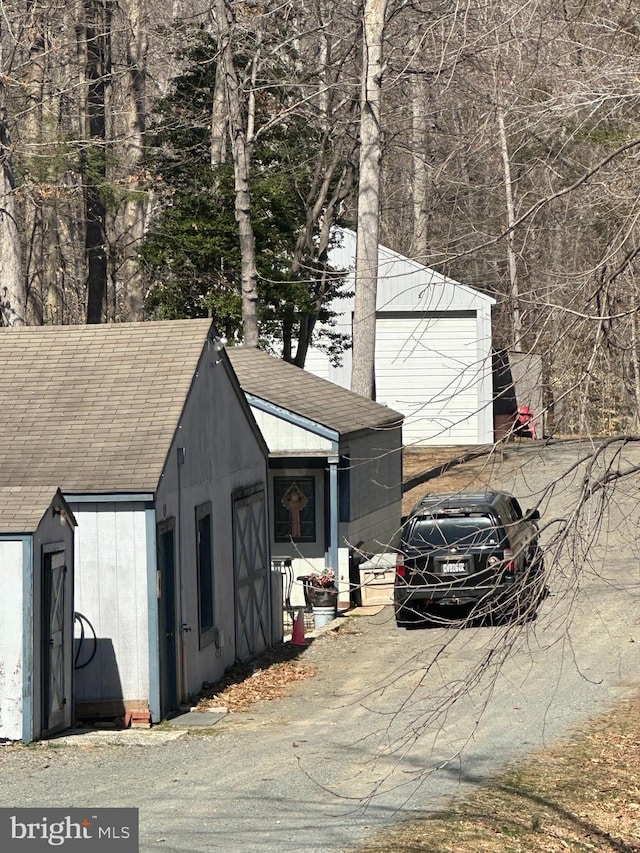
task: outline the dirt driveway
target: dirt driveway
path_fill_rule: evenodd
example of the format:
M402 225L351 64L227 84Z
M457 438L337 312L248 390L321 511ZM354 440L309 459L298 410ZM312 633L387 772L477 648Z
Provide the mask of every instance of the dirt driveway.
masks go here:
M550 565L551 596L545 601L537 621L523 628L472 626L461 631L441 628L421 631L397 630L388 607L374 616L346 619L342 628L312 643L303 653L304 660L318 668L316 677L295 683L288 698L257 704L245 713L231 714L214 726L191 733L156 730L46 745L0 748L0 805L89 807L136 806L140 809L141 851L201 851L227 853L336 851L349 848L384 825L440 806L474 786L509 761L551 741L637 687L638 669L640 577L636 538L638 519L637 484L621 481L610 502L594 501L576 521L577 534L560 550L562 535L584 483L585 465L574 468L584 448L575 444L521 449L470 462L464 476L509 488L529 504L540 501L547 526L543 534L556 553Z

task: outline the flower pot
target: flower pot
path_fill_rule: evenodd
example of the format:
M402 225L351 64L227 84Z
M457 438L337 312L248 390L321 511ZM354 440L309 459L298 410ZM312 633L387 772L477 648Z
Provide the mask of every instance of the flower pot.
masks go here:
M311 603L314 616L314 623L316 628L322 627L335 619L337 612L338 590L334 587L315 587L311 586L309 589L309 599Z
M332 606L337 609L338 590L334 588L321 588L309 587L309 597L312 607L328 607Z

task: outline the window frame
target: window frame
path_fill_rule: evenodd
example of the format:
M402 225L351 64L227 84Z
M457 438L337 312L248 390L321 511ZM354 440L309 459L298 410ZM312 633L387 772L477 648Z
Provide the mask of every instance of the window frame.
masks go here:
M288 543L293 542L305 544L316 544L318 540L317 517L317 485L316 478L313 474L295 475L287 474L273 476L273 542L278 543ZM292 535L286 508L282 503L282 499L286 493L295 483L307 499L307 503L300 513L301 530L298 536ZM285 535L282 531L286 525L288 531ZM303 534L302 529L307 528L309 532Z
M198 602L198 627L200 648L208 645L213 642L215 625L215 606L212 505L210 501L195 507L195 525L196 565ZM203 540L203 532L207 533L208 543ZM206 526L203 531L203 525L206 521Z

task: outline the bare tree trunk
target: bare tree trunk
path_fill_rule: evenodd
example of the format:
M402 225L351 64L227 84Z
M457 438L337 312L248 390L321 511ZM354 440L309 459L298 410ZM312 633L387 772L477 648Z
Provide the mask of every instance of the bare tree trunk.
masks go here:
M428 84L421 75L416 74L411 82L412 142L412 191L413 213L413 231L411 245L411 255L424 263L428 252L428 170L427 156L428 150L428 129L427 108L429 100ZM414 36L411 43L415 56L420 49L420 39Z
M60 3L44 3L39 0L27 0L25 33L27 55L24 73L25 106L21 111L20 144L25 245L24 270L27 292L27 317L29 324L62 323L63 293L62 278L65 268L63 231L68 202L73 195L60 179L61 173L70 179L71 169L65 170L62 164L70 165L70 160L63 150L70 138L78 138L77 129L71 130L68 124L71 112L68 107L70 73L68 45L72 42L66 38L75 10L73 6L63 11ZM76 242L70 252L77 255Z
M247 120L245 127L241 102L241 89L231 43L233 12L226 0L216 0L216 20L218 31L220 56L219 61L223 66L225 92L228 110L235 183L235 215L238 223L241 257L242 314L244 346L257 348L259 341L257 309L258 298L254 232L251 217L251 197L249 187L253 138L252 131L254 118L252 112L253 106L251 96L249 100Z
M118 217L118 229L121 236L116 279L122 288L122 303L121 316L124 321L142 320L144 316L144 288L138 253L144 238L147 207L147 198L141 187L144 180L144 137L146 126L146 69L148 45L147 28L146 0L127 0L119 3L120 17L120 27L126 34L126 75L122 75L121 92L122 109L118 111L122 116L123 143L119 146L118 169L124 171L120 177L125 183L124 202Z
M225 87L224 83L225 79L223 64L219 61L216 68L216 72L213 99L211 129L211 164L212 168L222 165L226 159L227 112L226 107Z
M631 342L632 364L634 383L634 404L632 408L633 413L631 421L633 431L637 432L640 427L640 348L638 340L638 315L637 311L633 311L630 318L631 328ZM638 296L637 287L635 284L633 288L632 298L635 305L638 305Z
M90 324L103 322L107 289L107 262L106 209L102 189L106 181L106 87L110 72L109 44L110 14L103 0L85 0L85 23L84 34L86 49L86 77L88 85L87 105L88 109L88 135L90 143L84 159L86 219L85 246L88 266L87 287L87 308L86 321Z
M44 324L61 324L63 320L63 303L61 291L57 279L57 268L60 254L58 242L57 217L56 205L49 205L44 226L44 247L46 279L45 283L46 287L42 320Z
M507 221L507 255L509 275L509 289L512 329L512 346L517 351L522 345L522 336L523 332L519 293L519 286L517 272L517 259L514 247L514 225L516 220L509 151L504 118L504 111L498 90L496 108L499 143L503 167Z
M15 187L9 153L10 148L5 119L4 107L0 106L0 268L1 272L0 291L0 325L13 326L26 325L26 290L23 276L21 252L21 240L18 226Z
M26 324L26 290L22 267L21 240L18 224L14 177L10 155L11 147L7 123L7 109L5 103L5 92L3 79L4 67L2 47L2 20L0 17L0 275L0 325L11 326L20 326Z
M43 153L43 109L45 82L46 45L45 16L42 6L36 2L28 2L25 32L28 39L28 60L24 77L27 105L22 122L25 189L24 219L27 250L27 308L30 322L39 325L43 322L46 281L46 255L44 243L44 220L46 204L42 196L41 190L46 169Z
M372 399L375 392L375 345L379 231L380 227L381 139L381 100L383 67L382 62L383 40L387 0L365 0L363 26L363 53L360 140L360 159L357 222L357 237L353 331L353 359L351 390Z

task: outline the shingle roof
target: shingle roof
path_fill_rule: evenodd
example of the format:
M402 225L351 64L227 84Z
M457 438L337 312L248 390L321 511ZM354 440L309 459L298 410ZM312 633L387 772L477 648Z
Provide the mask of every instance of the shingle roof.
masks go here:
M352 392L262 351L240 347L229 347L227 353L244 391L265 401L336 431L342 436L369 428L400 426L404 416L387 407Z
M3 383L3 401L0 410L0 486L29 486L55 483L65 492L82 491L93 492L155 490L211 324L209 319L104 325L0 329L0 373Z
M35 532L42 518L52 502L58 491L55 487L47 486L8 487L0 485L0 534L29 534Z

